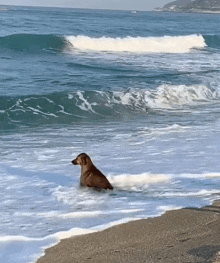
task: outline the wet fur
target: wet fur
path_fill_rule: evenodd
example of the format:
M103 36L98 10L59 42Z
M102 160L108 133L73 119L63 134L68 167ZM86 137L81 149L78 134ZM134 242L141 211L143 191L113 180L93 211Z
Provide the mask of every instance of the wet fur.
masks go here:
M84 153L79 154L72 162L75 165L79 165L81 166L81 170L80 185L83 186L92 187L98 189L108 189L113 190L113 188L109 181L108 180L93 164L90 157L86 154Z

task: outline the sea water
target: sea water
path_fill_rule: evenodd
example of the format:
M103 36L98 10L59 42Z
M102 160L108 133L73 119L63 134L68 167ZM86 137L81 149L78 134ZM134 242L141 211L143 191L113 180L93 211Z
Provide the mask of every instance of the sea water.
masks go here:
M0 192L0 261L4 263L26 263L35 262L43 253L44 248L56 244L63 238L98 231L114 225L142 218L155 217L169 210L187 207L198 207L209 204L219 197L220 171L219 155L220 151L220 33L220 19L219 15L199 14L177 14L173 13L117 11L43 8L8 7L1 11L0 52ZM94 163L108 178L114 187L113 191L97 191L79 188L80 167L71 165L71 160L83 151L90 155Z

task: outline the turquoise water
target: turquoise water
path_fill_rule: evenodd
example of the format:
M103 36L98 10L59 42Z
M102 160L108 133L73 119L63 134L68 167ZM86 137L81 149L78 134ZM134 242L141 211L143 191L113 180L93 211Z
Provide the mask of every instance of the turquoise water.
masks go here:
M106 11L71 9L8 7L8 11L1 11L0 56L0 145L1 149L0 168L0 262L33 262L41 255L43 248L59 242L61 238L103 229L112 225L139 218L155 217L170 209L208 204L219 196L220 166L219 162L220 128L219 66L220 42L219 16L204 14L185 14L146 12ZM90 189L79 189L80 168L71 165L71 160L82 152L88 153L97 167L106 175L114 187L114 191L96 192Z

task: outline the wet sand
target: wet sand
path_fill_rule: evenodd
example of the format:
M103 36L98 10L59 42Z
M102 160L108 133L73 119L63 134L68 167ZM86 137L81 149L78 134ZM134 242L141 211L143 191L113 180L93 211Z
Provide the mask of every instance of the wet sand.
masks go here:
M220 263L220 201L215 201L213 205L200 208L191 208L169 211L159 217L140 220L127 223L112 227L106 230L90 234L83 235L61 240L59 244L46 250L45 255L36 262L39 263L104 263L143 263L159 263L157 262L165 263L169 262L174 263L193 263L197 262L202 263Z

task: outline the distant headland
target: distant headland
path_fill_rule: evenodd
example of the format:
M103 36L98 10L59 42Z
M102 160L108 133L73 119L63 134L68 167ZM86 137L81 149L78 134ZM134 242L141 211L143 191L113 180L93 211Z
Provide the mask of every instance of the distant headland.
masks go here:
M185 12L208 13L216 13L220 14L220 0L193 0L195 1L189 0L176 0L178 1L173 1L165 5L161 8L156 8L155 11L177 12Z

